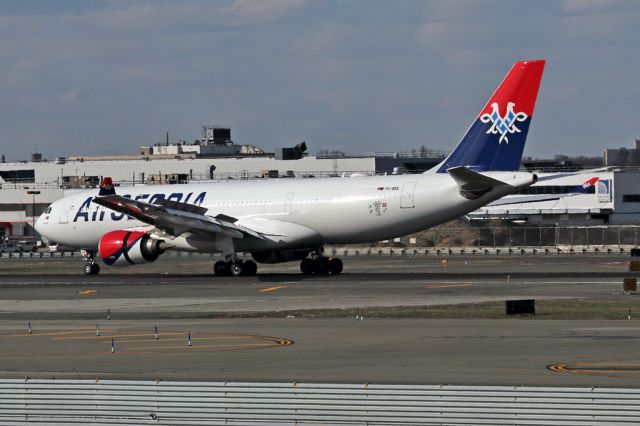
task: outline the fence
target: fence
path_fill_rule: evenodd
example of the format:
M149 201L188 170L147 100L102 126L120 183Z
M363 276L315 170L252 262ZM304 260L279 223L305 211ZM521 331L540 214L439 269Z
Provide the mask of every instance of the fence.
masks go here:
M637 246L640 241L640 226L628 225L608 225L606 226L578 226L484 227L446 228L433 228L416 235L394 240L394 242L401 242L406 245L421 247L539 247L566 246Z
M136 185L160 183L166 184L207 183L224 181L268 179L268 170L258 171L241 170L232 172L196 173L162 173L162 175L186 175L188 178L171 180L163 177L162 180L154 182L147 179L143 180L117 179L115 183L120 186L132 186ZM292 170L291 171L279 170L277 179L290 178L305 178L348 177L354 174L367 176L382 175L387 173L379 173L369 170L312 170L308 171ZM93 184L89 183L77 185L66 183L60 183L60 179L48 182L35 182L31 179L26 179L0 183L0 189L26 190L31 189L76 189L97 187L99 183Z
M368 247L358 246L327 246L326 251L336 255L393 255L403 252L428 255L433 254L440 255L442 250L453 249L456 253L475 254L507 255L518 252L522 254L571 254L575 252L603 254L625 254L640 243L640 226L626 225L612 225L608 226L580 226L568 227L564 226L548 227L477 227L455 228L433 228L418 234L381 242ZM80 252L10 252L0 245L0 258L51 258L80 256Z
M640 389L509 387L402 385L359 385L275 383L106 381L72 380L0 380L0 425L41 423L54 424L187 425L236 424L298 424L435 425L500 425L625 425L640 424Z

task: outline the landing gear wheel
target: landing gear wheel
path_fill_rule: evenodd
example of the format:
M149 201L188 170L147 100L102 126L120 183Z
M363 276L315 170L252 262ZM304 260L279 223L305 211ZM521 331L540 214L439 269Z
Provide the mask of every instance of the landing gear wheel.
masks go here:
M243 275L248 276L252 276L256 275L257 271L257 264L252 260L248 260L244 262L243 263Z
M99 264L95 263L86 263L84 266L84 273L87 275L95 275L99 274L100 270Z
M343 262L338 258L330 258L328 264L328 268L331 274L333 275L337 275L341 273L343 269Z
M312 275L314 270L314 262L311 258L306 258L302 260L300 265L300 269L303 275Z
M328 275L330 270L329 269L329 259L324 257L320 257L313 260L313 270L314 274L321 275Z
M239 276L243 275L244 270L244 266L243 262L240 261L230 262L230 271L231 275L236 277Z
M221 261L217 261L214 265L214 274L217 276L225 276L229 275L228 273L227 266L227 262Z
M306 258L301 261L300 268L303 275L310 275L314 274L319 275L339 275L343 270L343 262L338 258L315 257L317 258Z

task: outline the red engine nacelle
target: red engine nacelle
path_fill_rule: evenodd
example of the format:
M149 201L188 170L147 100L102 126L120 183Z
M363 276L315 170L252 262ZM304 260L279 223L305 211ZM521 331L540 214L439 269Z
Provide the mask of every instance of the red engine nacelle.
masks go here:
M99 243L99 254L105 264L115 266L122 266L152 262L156 260L164 251L162 247L163 241L152 239L150 235L141 231L134 231L119 230L106 233L101 239Z

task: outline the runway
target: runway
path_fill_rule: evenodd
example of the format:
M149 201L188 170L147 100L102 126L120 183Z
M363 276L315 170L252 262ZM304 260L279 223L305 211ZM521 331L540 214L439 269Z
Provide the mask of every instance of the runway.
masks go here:
M359 307L423 306L489 302L516 299L600 298L607 299L622 297L622 277L565 276L547 277L524 277L518 276L489 278L481 276L445 277L421 277L408 274L346 275L335 278L326 277L304 280L279 276L268 282L257 280L217 280L207 276L175 277L152 276L148 277L129 277L132 281L104 277L90 280L54 277L47 279L30 278L26 280L11 278L0 289L0 319L39 319L94 318L110 309L119 318L144 318L207 317L219 313L242 312L264 312L313 309L345 309Z
M492 320L391 320L228 319L188 321L100 321L98 337L94 321L52 321L32 323L32 335L28 334L23 323L4 320L0 331L1 348L0 375L4 377L25 377L148 379L175 380L328 382L345 383L391 383L577 386L638 386L640 382L639 358L637 351L640 326L634 321L522 321ZM156 341L154 327L158 327L159 337ZM112 338L116 352L111 353ZM193 345L188 347L188 333Z
M185 274L178 263L159 266L170 271L162 274L147 272L135 273L135 268L107 269L101 275L87 277L76 270L52 269L50 275L3 275L0 287L0 319L92 319L109 309L120 319L132 318L141 319L209 317L230 312L263 312L316 309L348 309L356 307L428 306L524 299L598 298L602 300L613 300L622 297L622 278L639 274L628 272L628 261L604 258L532 258L451 260L445 269L438 259L389 259L367 258L348 259L349 269L339 276L318 276L306 277L294 271L279 272L276 266L269 266L265 272L255 277L216 277L209 273ZM193 262L193 269L211 266L209 261ZM81 267L80 260L65 263ZM129 274L109 274L126 270Z
M622 304L635 314L640 308L635 296L622 293L622 277L638 275L628 272L628 258L594 257L451 259L445 269L438 259L389 259L367 258L348 259L343 276L303 277L291 266L268 266L259 277L223 278L204 273L211 263L205 260L175 262L138 269L114 270L103 268L105 273L92 278L80 274L78 259L54 265L45 262L26 264L0 263L0 377L53 377L187 380L298 381L325 382L585 386L638 386L640 377L640 359L637 354L640 325L635 321L622 320L448 319L368 318L359 322L350 317L355 308L387 307L393 310L416 306L453 305L527 298L539 300L582 300L588 302ZM226 315L331 308L345 311L350 318L233 318Z

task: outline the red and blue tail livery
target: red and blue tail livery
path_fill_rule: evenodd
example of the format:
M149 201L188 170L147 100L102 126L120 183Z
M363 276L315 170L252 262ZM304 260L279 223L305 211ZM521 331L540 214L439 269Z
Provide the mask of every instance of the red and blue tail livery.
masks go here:
M545 60L517 61L480 113L456 148L438 168L438 173L445 173L449 168L463 166L478 171L519 171L522 156L531 120L533 116L536 100L545 64Z
M595 186L598 181L599 181L599 177L593 177L588 180L584 182L581 186L576 187L574 192L581 193L591 193L591 194L595 193Z

